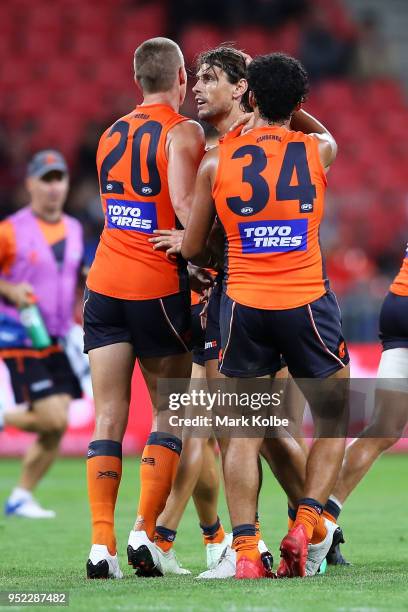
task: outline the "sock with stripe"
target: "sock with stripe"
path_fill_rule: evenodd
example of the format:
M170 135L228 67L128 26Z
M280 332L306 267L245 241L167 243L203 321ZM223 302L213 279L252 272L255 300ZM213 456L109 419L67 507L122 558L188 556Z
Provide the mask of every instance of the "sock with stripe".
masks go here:
M169 551L173 545L176 537L176 531L161 526L157 526L155 530L154 537L154 541L157 546L165 553Z
M116 502L122 471L122 446L120 442L109 440L95 440L88 445L87 474L88 492L92 523L92 544L106 545L111 555L116 554L116 540L114 528L114 514Z
M212 525L208 526L200 524L201 531L202 530L204 545L211 544L220 543L224 540L225 536L225 532L223 527L220 521L219 517L217 517L217 521Z
M288 504L288 530L292 529L293 526L296 519L296 509L292 507Z
M334 523L336 523L341 511L342 507L341 503L335 496L331 495L328 500L324 507L323 513L323 517L324 517Z
M152 432L149 436L141 458L140 471L140 479L141 487L139 503L134 530L144 530L151 540L153 537L157 518L164 508L178 467L182 444L181 440L172 434L157 432Z
M296 515L296 519L293 527L297 527L301 523L305 528L309 542L311 541L315 529L318 523L324 507L316 500L312 498L304 498L298 501L299 503Z
M255 562L260 560L260 554L258 548L258 540L257 540L255 524L242 524L233 528L233 547L237 554L237 562L240 558L245 557Z

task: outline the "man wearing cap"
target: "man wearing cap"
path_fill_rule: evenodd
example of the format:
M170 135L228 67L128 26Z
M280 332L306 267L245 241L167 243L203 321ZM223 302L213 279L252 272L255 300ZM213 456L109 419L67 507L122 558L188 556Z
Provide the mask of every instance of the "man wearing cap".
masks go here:
M70 400L81 396L80 386L61 344L72 324L77 281L83 254L82 230L78 221L62 213L69 187L68 167L60 152L48 150L39 152L34 156L28 166L26 185L30 198L30 204L0 223L0 358L8 368L17 407L22 404L28 406L27 410L17 410L0 415L0 431L3 424L16 427L20 430L37 433L37 437L24 456L20 480L5 504L5 514L31 518L54 518L55 512L42 508L32 495L33 490L56 458L60 442L67 425L67 411ZM41 315L50 340L46 348L36 349L22 324L19 310L32 303L34 299Z

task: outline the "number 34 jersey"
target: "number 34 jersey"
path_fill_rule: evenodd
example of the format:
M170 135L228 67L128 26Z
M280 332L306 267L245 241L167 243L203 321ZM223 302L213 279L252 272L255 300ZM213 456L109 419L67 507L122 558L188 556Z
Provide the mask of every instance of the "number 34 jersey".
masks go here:
M268 126L251 130L238 138L232 133L222 140L219 147L219 163L213 189L213 195L219 219L223 226L226 238L225 255L226 287L227 295L236 302L251 307L270 310L290 309L310 303L323 295L328 288L319 241L319 228L323 213L326 178L319 156L317 139L304 133L291 131L281 127Z
M158 298L177 293L188 288L188 283L185 265L181 258L169 260L164 252L154 251L148 239L152 237L155 229L177 227L177 221L170 197L167 176L166 140L169 130L187 118L176 113L170 106L158 105L139 105L134 111L120 119L104 132L100 140L97 155L97 165L102 206L105 218L105 224L87 282L88 287L93 291L112 297L131 300L141 300Z

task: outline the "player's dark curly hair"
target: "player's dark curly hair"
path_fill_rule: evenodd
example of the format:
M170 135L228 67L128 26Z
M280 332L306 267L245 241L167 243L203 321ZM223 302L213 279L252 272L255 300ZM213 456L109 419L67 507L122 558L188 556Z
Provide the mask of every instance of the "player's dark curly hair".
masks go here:
M247 69L247 77L249 88L253 93L261 116L265 119L272 122L288 120L298 104L304 101L309 89L307 73L302 64L294 58L282 53L273 53L255 58L249 65Z
M247 67L245 57L243 53L229 44L230 43L226 43L214 48L203 52L199 54L196 60L196 70L198 72L202 65L206 64L210 67L218 66L225 73L230 83L235 84L241 79L247 79ZM248 97L248 91L243 96L241 104L244 110L248 111L252 110L249 104Z

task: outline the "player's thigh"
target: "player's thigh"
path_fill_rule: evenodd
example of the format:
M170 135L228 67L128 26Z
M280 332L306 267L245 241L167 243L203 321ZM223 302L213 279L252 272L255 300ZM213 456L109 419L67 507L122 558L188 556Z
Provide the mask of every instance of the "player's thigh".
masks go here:
M187 291L156 299L135 301L125 301L125 317L126 325L130 332L136 358L153 358L170 357L176 355L184 355L192 350L190 295Z
M334 294L329 291L319 299L302 307L276 312L277 333L283 356L293 377L310 405L315 425L315 435L341 437L346 433L348 421L349 371L349 356L342 332L340 311Z
M302 429L306 400L301 390L294 379L290 374L285 362L282 360L282 367L275 375L276 380L285 380L284 393L283 399L282 414L289 422L289 426L288 430L292 436L302 438Z
M408 297L394 294L389 292L384 300L380 314L380 338L382 342L383 349L377 375L374 414L370 428L374 435L390 437L400 437L405 427L408 417Z
M83 322L84 330L84 351L87 353L94 349L113 345L119 343L131 343L132 339L131 332L127 324L125 308L126 301L101 294L85 288L84 297Z
M385 298L381 308L379 320L380 334L380 338L385 352L391 349L408 349L408 296L400 296L389 292Z
M219 377L214 370L214 375L212 374L214 365L218 371L218 359L220 354L221 346L220 316L221 308L222 287L219 280L217 282L211 293L209 300L207 312L207 318L205 334L204 360L206 365L206 369L210 378L215 378Z
M287 310L275 311L275 336L282 350L282 354L291 375L297 379L307 378L316 379L328 378L339 371L345 370L350 360L342 331L341 315L334 292L329 291L320 298L304 306Z
M201 378L205 376L203 373L204 369L204 358L205 336L205 330L202 326L200 314L204 305L200 304L196 304L191 307L191 320L192 342L192 357L193 363L192 378Z
M383 351L380 362L376 381L375 404L369 435L382 438L400 438L404 431L408 420L408 348L401 347L397 348L392 348Z
M159 357L145 357L139 358L140 368L148 389L154 411L168 408L168 401L166 398L166 393L161 391L160 385L158 385L159 379L170 379L174 380L174 390L181 393L188 391L190 381L192 362L192 356L190 352Z
M223 294L221 299L220 322L222 352L220 356L220 363L219 368L220 372L228 377L247 378L255 378L273 374L280 369L280 355L270 338L263 311L242 305Z

